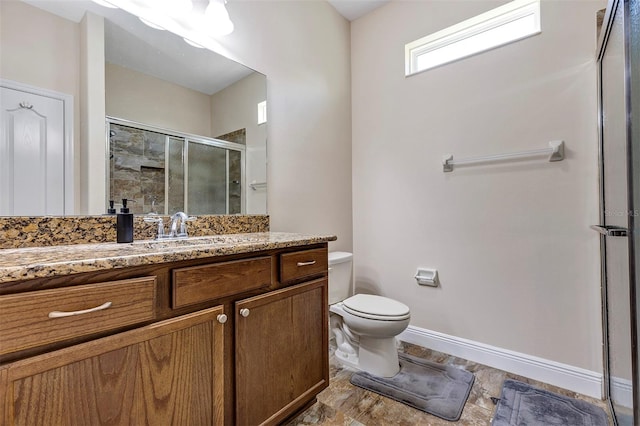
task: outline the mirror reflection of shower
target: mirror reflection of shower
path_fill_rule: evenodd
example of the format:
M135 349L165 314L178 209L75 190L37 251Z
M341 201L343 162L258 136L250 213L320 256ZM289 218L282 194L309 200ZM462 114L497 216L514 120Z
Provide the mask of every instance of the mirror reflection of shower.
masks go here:
M184 134L131 122L109 118L107 122L109 133L108 140L109 158L108 201L113 199L117 203L124 198L135 200L130 206L134 214L160 214L169 215L178 211L184 211L191 215L216 214L240 214L245 212L245 131L241 129L215 139Z
M117 133L116 132L115 130L110 130L109 133L109 146L111 146L111 142L113 142L113 137L115 137ZM110 154L109 158L111 159L113 158L113 154L110 150L109 152Z

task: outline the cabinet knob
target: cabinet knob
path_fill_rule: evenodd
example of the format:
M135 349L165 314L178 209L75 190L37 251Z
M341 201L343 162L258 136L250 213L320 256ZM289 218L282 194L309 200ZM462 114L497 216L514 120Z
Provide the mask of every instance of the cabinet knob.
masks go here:
M226 323L228 318L226 314L219 314L217 317L218 322L222 324Z
M241 316L245 317L245 318L249 316L250 312L251 311L247 308L241 308L239 312Z

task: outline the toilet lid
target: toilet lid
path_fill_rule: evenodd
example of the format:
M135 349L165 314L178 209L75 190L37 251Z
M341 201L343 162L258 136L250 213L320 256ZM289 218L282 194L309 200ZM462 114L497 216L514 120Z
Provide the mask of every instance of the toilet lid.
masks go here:
M375 318L391 320L399 320L407 318L410 313L409 307L398 301L388 298L380 296L364 294L358 294L343 300L343 307L355 315L363 316L367 318Z

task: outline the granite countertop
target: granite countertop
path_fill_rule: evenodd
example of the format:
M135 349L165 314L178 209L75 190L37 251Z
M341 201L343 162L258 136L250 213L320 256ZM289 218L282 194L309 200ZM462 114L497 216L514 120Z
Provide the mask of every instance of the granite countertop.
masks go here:
M47 277L54 275L67 275L101 270L213 257L328 242L336 240L336 235L315 235L291 233L265 232L259 233L231 234L189 238L184 240L144 240L131 243L99 243L0 250L0 284L20 280Z

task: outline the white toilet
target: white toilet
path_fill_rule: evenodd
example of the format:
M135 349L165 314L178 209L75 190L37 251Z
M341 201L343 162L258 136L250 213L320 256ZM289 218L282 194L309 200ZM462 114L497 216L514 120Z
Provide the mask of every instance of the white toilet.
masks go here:
M352 295L352 254L345 252L329 252L329 294L331 335L335 336L337 348L334 355L343 364L380 377L391 377L398 373L399 367L396 336L406 329L410 320L410 309L405 305L395 300L380 296L365 294Z

